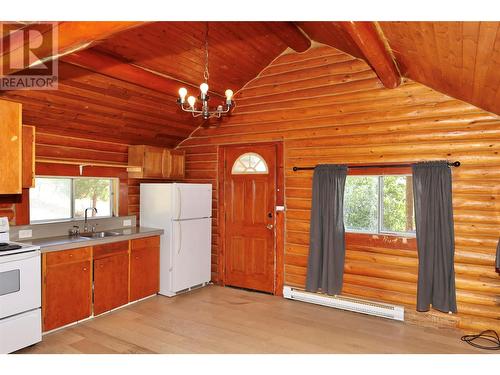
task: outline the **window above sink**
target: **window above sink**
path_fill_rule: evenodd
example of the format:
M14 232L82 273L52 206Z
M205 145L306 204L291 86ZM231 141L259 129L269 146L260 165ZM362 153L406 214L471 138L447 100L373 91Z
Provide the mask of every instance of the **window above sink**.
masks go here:
M118 179L114 178L72 177L36 177L35 187L30 189L30 224L77 220L83 219L85 209L89 207L96 207L97 213L93 211L91 218L102 218L118 216Z

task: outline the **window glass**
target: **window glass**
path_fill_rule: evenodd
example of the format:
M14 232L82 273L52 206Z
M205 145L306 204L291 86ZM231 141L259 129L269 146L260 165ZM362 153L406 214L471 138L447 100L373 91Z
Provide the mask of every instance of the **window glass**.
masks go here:
M36 178L35 188L30 189L30 219L32 222L46 220L57 220L70 219L72 215L71 191L72 187L70 178Z
M108 217L112 215L111 208L111 179L95 179L88 178L84 179L74 179L74 218L80 218L84 217L84 212L86 208L93 207L97 208L97 214L92 210L92 216L99 217Z
M30 190L30 222L44 222L84 218L84 213L86 208L93 207L97 208L97 213L93 211L88 214L97 217L111 217L116 211L117 202L114 198L114 190L117 188L114 179L106 178L36 177L35 187Z
M378 185L379 181L378 176L347 176L346 183L344 201L344 221L346 229L350 230L359 231L376 232L378 228Z
M415 230L414 220L412 178L411 176L383 176L383 215L382 230L390 232L410 232Z
M255 153L245 153L238 158L234 163L232 169L232 174L268 174L268 168L266 163L264 159L259 155Z
M386 175L384 176L347 176L346 181L344 200L344 223L347 231L377 233L411 234L415 232L412 177L404 175Z

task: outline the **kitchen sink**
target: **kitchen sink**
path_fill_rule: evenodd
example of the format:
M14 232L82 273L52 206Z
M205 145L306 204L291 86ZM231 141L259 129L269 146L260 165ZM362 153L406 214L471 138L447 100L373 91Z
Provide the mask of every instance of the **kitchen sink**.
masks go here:
M84 232L80 233L80 237L91 238L103 238L108 237L117 236L121 235L121 233L109 231L102 231L100 232Z

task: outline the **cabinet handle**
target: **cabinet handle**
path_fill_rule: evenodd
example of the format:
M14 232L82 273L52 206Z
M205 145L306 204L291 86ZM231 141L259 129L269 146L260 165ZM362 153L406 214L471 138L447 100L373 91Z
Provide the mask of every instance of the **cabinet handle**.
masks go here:
M72 256L73 258L73 254L69 254L70 259Z
M140 259L139 256L136 256L135 259L138 260Z
M84 266L83 271L87 271L87 268L85 267Z

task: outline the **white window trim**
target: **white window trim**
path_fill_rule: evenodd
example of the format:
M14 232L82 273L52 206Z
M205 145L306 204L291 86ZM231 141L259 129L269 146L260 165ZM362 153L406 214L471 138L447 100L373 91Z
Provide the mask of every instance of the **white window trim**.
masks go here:
M80 176L60 176L44 175L42 176L35 176L35 178L60 179L70 179L71 181L71 213L72 217L70 218L49 219L43 220L31 220L31 214L30 217L30 225L54 223L75 222L83 222L85 218L80 218L74 217L74 179L105 179L111 181L110 208L111 215L94 217L89 217L88 220L93 220L110 218L118 216L120 202L118 198L119 196L119 179L115 177L102 177Z
M231 169L231 173L232 175L261 174L269 174L269 169L267 163L263 157L259 154L254 152L245 152L237 157ZM242 157L247 156L247 155L254 156L258 157L263 164L265 168L265 171L247 171L249 170L239 172L235 170L236 164L241 163L245 168L245 165L240 161Z
M365 234L374 235L393 236L405 238L416 238L416 231L406 231L402 232L383 230L382 226L383 224L383 189L382 178L386 176L397 176L412 177L412 174L391 174L377 175L379 174L366 175L348 175L347 177L378 177L378 207L377 211L378 215L377 226L377 231L361 230L348 228L346 225L345 230L346 233L350 233Z

